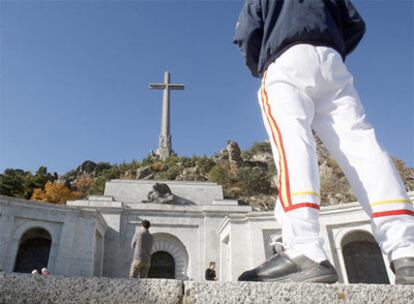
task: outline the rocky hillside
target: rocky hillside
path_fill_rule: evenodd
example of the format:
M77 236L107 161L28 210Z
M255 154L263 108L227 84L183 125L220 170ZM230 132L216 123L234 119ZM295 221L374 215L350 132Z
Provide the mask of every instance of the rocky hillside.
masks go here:
M73 189L79 191L76 186L80 179L91 178L94 182L86 193L93 194L103 193L105 181L113 178L170 180L183 181L211 181L222 184L225 198L239 199L240 204L249 204L260 210L269 210L273 209L277 193L276 181L277 173L273 161L270 144L268 142L256 143L246 151L242 151L236 142L230 141L224 149L211 157L202 156L186 157L172 156L163 162L154 156L149 156L141 162L124 163L119 165L112 165L105 163L96 164L90 161L85 162L75 170L67 173L58 180ZM339 167L319 140L317 140L317 148L321 185L321 193L322 205L340 204L355 201L356 197L352 191L347 180ZM414 190L414 169L406 167L402 161L395 160L396 165L400 172L409 191Z
M151 154L143 160L120 164L98 163L91 161L86 161L77 168L61 176L53 175L47 172L44 167L34 175L21 170L7 169L0 177L0 193L6 195L17 196L47 201L55 200L58 204L64 202L66 198L84 198L92 194L103 194L105 182L112 179L146 179L188 181L211 181L216 182L223 186L225 198L238 199L240 204L249 204L258 210L272 210L276 199L277 189L275 182L277 178L277 173L273 161L270 144L266 142L256 143L246 151L242 151L236 142L230 141L224 149L211 157L203 156L184 157L172 156L163 161ZM357 200L356 199L343 173L318 139L317 148L321 185L321 195L322 205L341 204ZM402 161L395 159L395 163L409 192L414 190L414 169L406 167ZM65 195L58 196L65 190ZM25 185L31 185L26 190Z

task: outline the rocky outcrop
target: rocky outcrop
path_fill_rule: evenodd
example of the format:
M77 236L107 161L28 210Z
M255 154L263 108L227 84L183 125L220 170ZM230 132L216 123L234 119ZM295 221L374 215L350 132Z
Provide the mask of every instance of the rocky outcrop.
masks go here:
M233 141L229 141L226 148L228 155L229 162L231 167L233 167L238 168L242 166L243 160L241 156L241 152L240 148L237 143Z
M252 162L253 161L266 163L271 162L273 162L273 157L272 153L268 152L256 152L258 153L254 153L251 157Z
M140 168L136 170L136 179L145 179L143 180L149 179L153 179L154 175L154 173L151 168L152 167L146 166L141 168Z
M88 160L84 162L75 170L80 174L93 175L96 173L97 164L95 162Z

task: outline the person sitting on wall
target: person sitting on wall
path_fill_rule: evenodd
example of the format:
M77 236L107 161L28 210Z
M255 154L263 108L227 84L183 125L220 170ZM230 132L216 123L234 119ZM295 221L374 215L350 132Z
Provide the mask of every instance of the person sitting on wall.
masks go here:
M210 262L209 263L209 268L206 269L205 274L205 278L207 281L211 281L216 280L215 264L216 263L212 261Z
M32 275L36 275L40 273L37 271L39 270L35 269L31 272Z
M149 233L150 223L148 220L143 220L140 227L136 231L131 242L131 247L134 248L133 260L131 264L129 278L146 278L150 267L151 251L153 243L153 236Z

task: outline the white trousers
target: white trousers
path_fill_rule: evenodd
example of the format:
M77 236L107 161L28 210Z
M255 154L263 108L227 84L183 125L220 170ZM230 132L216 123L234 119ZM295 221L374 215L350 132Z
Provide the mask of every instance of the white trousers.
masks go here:
M313 129L340 166L347 177L362 207L370 217L374 236L382 249L391 261L401 257L414 257L414 209L391 159L378 144L373 127L367 122L363 108L353 84L353 78L343 62L341 56L333 49L302 44L291 47L270 65L263 77L261 88L258 93L264 121L271 143L278 174L278 185L279 193L275 211L276 218L282 226L283 241L293 253L306 255L317 262L328 259L323 249L323 240L320 236L319 212L320 200L320 187L315 140L312 133Z

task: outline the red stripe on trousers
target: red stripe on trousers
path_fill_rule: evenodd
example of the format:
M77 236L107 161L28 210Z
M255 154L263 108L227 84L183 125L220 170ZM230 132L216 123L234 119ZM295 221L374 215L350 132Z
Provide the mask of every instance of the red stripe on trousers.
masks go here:
M379 217L389 216L400 215L409 215L414 216L414 211L408 210L404 210L404 209L402 210L393 210L389 211L377 212L373 213L372 217L374 218Z
M266 81L267 72L265 72L263 76L262 90L262 101L263 107L267 107L268 116L266 115L274 143L278 149L280 149L282 153L279 153L279 161L284 163L284 172L282 172L285 176L284 175L285 185L285 189L288 202L287 203L288 207L285 207L285 202L284 204L283 198L282 191L279 191L279 198L282 204L283 209L286 211L291 208L292 204L290 190L290 185L288 169L285 150L284 148L283 141L280 130L276 121L272 114L271 108L269 102L269 100L265 85ZM275 135L272 128L272 123L276 130L279 139L280 145L278 145L278 141L276 140ZM281 174L279 174L279 188L282 184L281 179ZM281 164L278 168L281 169ZM265 99L263 96L265 94ZM267 112L264 110L265 114Z
M311 208L315 209L320 210L320 206L318 204L305 202L304 203L300 203L292 205L285 209L286 212L289 211L301 208Z

